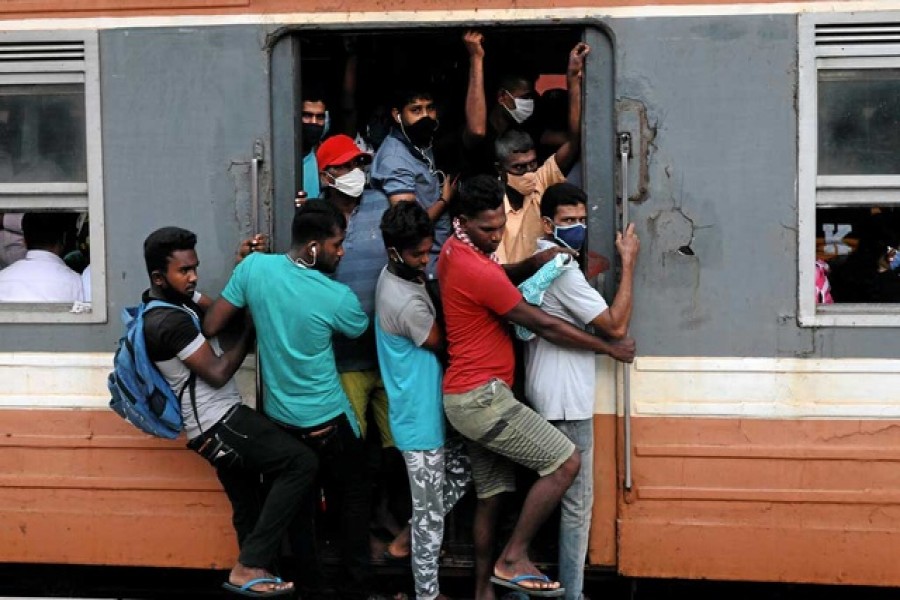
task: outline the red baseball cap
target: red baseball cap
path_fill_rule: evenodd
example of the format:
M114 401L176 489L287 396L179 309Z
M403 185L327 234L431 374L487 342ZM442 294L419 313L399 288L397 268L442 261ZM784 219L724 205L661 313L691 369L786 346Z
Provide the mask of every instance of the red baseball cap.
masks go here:
M361 150L349 136L342 134L338 134L328 138L320 144L316 154L316 159L319 170L331 166L344 165L358 158L362 159L366 163L370 163L372 159L371 155Z

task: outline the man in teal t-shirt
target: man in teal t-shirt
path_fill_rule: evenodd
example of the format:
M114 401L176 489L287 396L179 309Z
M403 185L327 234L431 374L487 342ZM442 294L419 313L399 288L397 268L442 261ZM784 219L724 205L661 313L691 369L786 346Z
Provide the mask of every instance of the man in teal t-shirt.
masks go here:
M334 272L344 253L342 246L347 220L330 202L311 202L298 209L293 220L291 249L285 254L252 254L236 267L225 289L206 314L204 332L220 332L241 309L248 308L255 326L265 393L264 409L267 416L317 453L322 477L340 495L342 564L346 570L334 582L344 599L367 598L370 575L368 533L370 495L364 444L359 433L359 424L339 381L331 340L336 332L355 339L368 328L368 320L355 294L348 287L325 276ZM320 564L308 536L314 535L312 498L306 499L291 541L303 565ZM302 573L303 595L318 597L321 573Z

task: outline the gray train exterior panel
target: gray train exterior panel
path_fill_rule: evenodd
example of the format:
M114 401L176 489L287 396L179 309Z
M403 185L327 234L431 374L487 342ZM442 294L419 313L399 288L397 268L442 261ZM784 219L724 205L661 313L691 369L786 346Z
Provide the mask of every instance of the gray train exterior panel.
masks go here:
M643 104L655 135L648 152L648 194L629 208L642 240L632 332L643 356L852 357L894 357L900 353L900 338L892 328L802 328L797 325L797 18L793 15L608 19L614 50L615 98ZM117 314L147 286L140 243L151 229L172 223L198 232L202 289L216 295L227 280L239 236L250 233L250 161L257 138L267 146L262 181L264 196L271 179L269 57L265 47L270 29L257 26L111 30L101 32L103 151L110 319L106 325L3 325L2 351L112 351L121 330ZM677 251L689 244L693 257Z

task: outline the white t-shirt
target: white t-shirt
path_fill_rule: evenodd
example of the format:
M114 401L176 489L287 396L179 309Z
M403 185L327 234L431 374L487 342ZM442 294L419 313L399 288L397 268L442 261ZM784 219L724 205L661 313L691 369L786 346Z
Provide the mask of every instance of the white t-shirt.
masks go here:
M24 302L71 303L84 300L81 276L67 266L61 258L52 252L40 250L29 250L24 258L0 271L0 302Z
M84 270L81 275L83 291L84 301L87 302L91 302L92 296L91 285L91 267L89 264Z
M535 410L548 420L580 420L592 418L593 412L596 374L595 353L591 351L563 348L537 336L525 345L525 360L526 370L525 393L528 400ZM561 275L551 284L544 294L540 308L546 313L560 318L582 329L609 307L601 295L587 283L583 273L577 269L565 269ZM537 251L552 247L554 243L538 239Z

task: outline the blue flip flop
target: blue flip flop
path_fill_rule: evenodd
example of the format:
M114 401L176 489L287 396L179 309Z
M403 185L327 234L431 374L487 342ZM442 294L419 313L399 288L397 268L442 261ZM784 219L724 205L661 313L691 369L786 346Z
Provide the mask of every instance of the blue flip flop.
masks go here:
M228 591L241 595L249 597L262 598L267 598L279 596L289 595L294 592L294 588L264 591L257 591L250 588L259 584L277 584L284 583L280 577L265 577L251 580L240 586L227 582L223 583L222 587Z
M559 597L565 595L565 588L561 587L553 589L545 589L531 588L526 586L520 585L521 582L532 581L550 583L552 580L545 575L540 575L526 574L507 579L495 575L491 577L491 582L498 585L511 589L529 596L544 597Z

